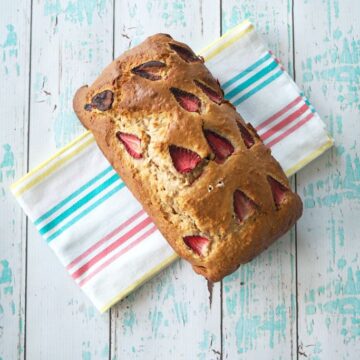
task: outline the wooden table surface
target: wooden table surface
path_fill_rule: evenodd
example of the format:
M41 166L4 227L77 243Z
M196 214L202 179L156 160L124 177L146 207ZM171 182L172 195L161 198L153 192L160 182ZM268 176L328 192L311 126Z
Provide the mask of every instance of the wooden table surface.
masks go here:
M360 0L73 0L0 0L0 360L25 359L84 359L327 359L360 359L360 157ZM84 131L72 112L71 102L75 90L82 84L91 82L110 60L154 32L165 32L199 49L245 18L250 19L316 107L336 141L336 146L297 174L292 183L304 201L304 215L293 230L255 260L213 287L192 272L188 264L182 261L175 264L105 314L100 315L73 282L23 213L8 190L12 182Z

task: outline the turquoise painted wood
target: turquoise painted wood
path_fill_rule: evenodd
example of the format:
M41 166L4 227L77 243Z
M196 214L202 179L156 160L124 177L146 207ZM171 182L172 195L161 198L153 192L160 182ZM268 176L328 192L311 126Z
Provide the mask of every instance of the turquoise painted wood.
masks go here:
M238 271L223 280L223 329L223 357L230 359L234 358L253 359L290 359L296 357L296 275L295 232L291 231L252 262L240 267ZM227 30L248 17L260 31L268 45L282 61L289 72L293 74L292 13L291 3L286 0L266 1L246 1L222 0L222 17L223 31Z
M28 115L29 72L30 56L30 20L31 10L30 5L19 0L6 4L0 1L0 133L0 359L15 359L24 357L25 296L26 242L26 221L24 216L8 190L8 186L21 174L27 171Z
M304 199L305 213L297 227L298 261L298 311L299 359L309 358L314 359L360 359L360 353L360 209L360 164L359 160L360 118L360 26L359 22L360 6L359 1L304 1L301 5L295 4L295 46L297 53L295 65L297 79L325 121L337 145L329 152L298 174L298 190ZM304 38L300 28L311 31L311 37Z
M48 1L33 1L32 12L31 85L29 134L30 140L29 148L30 168L47 158L49 152L63 146L84 131L72 111L72 98L75 90L82 85L94 79L99 69L111 61L112 56L113 22L113 4L111 0L101 1L92 1L46 0ZM33 226L29 226L28 231L27 297L26 316L26 354L29 359L106 359L109 355L109 314L100 315L64 270L46 244L42 240Z
M360 121L360 3L353 0L140 0L14 0L0 3L0 155L0 360L25 359L146 359L360 359L360 240L358 236L360 208L360 170L359 153ZM297 227L255 260L213 287L194 273L188 264L180 260L104 315L99 314L74 284L32 226L28 226L19 208L9 193L8 186L13 180L44 159L83 131L71 110L71 100L76 87L92 81L111 59L152 33L167 32L199 49L245 18L250 18L273 50L309 97L327 124L336 141L335 148L303 170L292 181L304 201L304 215Z

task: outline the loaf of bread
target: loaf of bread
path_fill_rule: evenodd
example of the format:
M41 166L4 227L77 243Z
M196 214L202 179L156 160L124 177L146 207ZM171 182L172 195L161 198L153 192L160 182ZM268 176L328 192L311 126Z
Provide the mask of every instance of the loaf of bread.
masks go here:
M195 55L189 47L172 39L168 34L157 34L149 38L111 63L91 86L83 86L77 92L74 99L74 109L82 124L92 132L101 150L176 252L191 263L195 271L212 281L218 281L252 259L288 230L302 214L302 203L298 195L291 191L288 180L278 163L250 125L245 123L232 105L224 99L220 86L207 69L202 58Z

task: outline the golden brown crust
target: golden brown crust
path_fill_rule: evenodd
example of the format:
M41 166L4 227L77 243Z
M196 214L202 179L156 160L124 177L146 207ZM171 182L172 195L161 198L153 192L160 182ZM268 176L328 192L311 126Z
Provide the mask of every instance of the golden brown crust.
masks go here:
M281 168L268 149L257 136L254 129L247 126L230 103L218 100L217 96L222 96L222 91L201 60L190 56L188 47L163 34L158 34L149 38L140 45L125 53L107 67L91 87L80 87L74 98L74 110L84 126L92 131L101 150L154 221L164 236L179 255L188 260L196 271L213 281L218 281L235 270L239 265L251 260L291 227L302 214L302 204L300 198L289 189L289 183ZM169 149L173 145L194 151L201 159L200 164L190 173L181 173L175 168ZM233 147L233 152L221 163L217 162L213 150L204 134L204 130L209 130L227 139ZM234 210L234 194L238 189L256 205L253 215L240 221ZM118 132L135 135L141 142L140 159L131 156L116 135ZM200 236L210 240L206 253L199 255L187 246L183 239L187 236ZM190 112L181 106L176 97L177 91L172 88L194 95L198 106ZM269 182L269 176L288 189L282 198L280 206L276 206ZM252 146L247 146L238 124L249 130L253 142ZM203 85L215 92L215 98L204 92Z

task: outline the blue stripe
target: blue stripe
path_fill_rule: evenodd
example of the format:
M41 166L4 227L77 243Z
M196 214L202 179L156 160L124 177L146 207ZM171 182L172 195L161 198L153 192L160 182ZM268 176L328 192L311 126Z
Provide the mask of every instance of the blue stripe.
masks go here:
M303 101L307 104L310 109L312 113L315 113L316 112L314 107L313 106L309 101L305 95L306 94L302 91L300 91L300 95L303 99Z
M65 205L73 199L91 186L96 182L107 174L113 169L110 165L108 168L107 168L81 187L64 199L52 208L37 219L33 224L38 225L64 206Z
M40 229L39 231L42 235L46 233L52 229L78 209L84 205L116 181L120 179L119 174L115 174L109 178L102 183L100 185L84 196L71 206L56 217Z
M307 98L304 97L303 99L306 104L307 104L313 114L314 113L316 112L314 107L312 105Z
M262 69L257 73L242 83L237 86L229 92L230 93L225 94L225 99L229 100L235 96L240 92L251 86L253 84L259 80L267 74L279 66L278 65L275 61L272 61L269 65Z
M259 66L269 59L271 57L270 53L266 53L266 55L261 58L253 64L237 75L223 84L222 87L224 89L228 87L240 79L245 76L250 72L254 70Z
M273 75L244 95L238 99L234 102L233 103L234 107L238 105L247 99L261 90L275 80L284 73L282 72L284 71L280 70L278 72Z
M115 187L110 191L87 208L80 213L75 217L68 222L58 230L51 235L47 240L48 243L57 237L70 227L97 207L109 198L120 190L125 186L125 183L122 182L122 183Z

